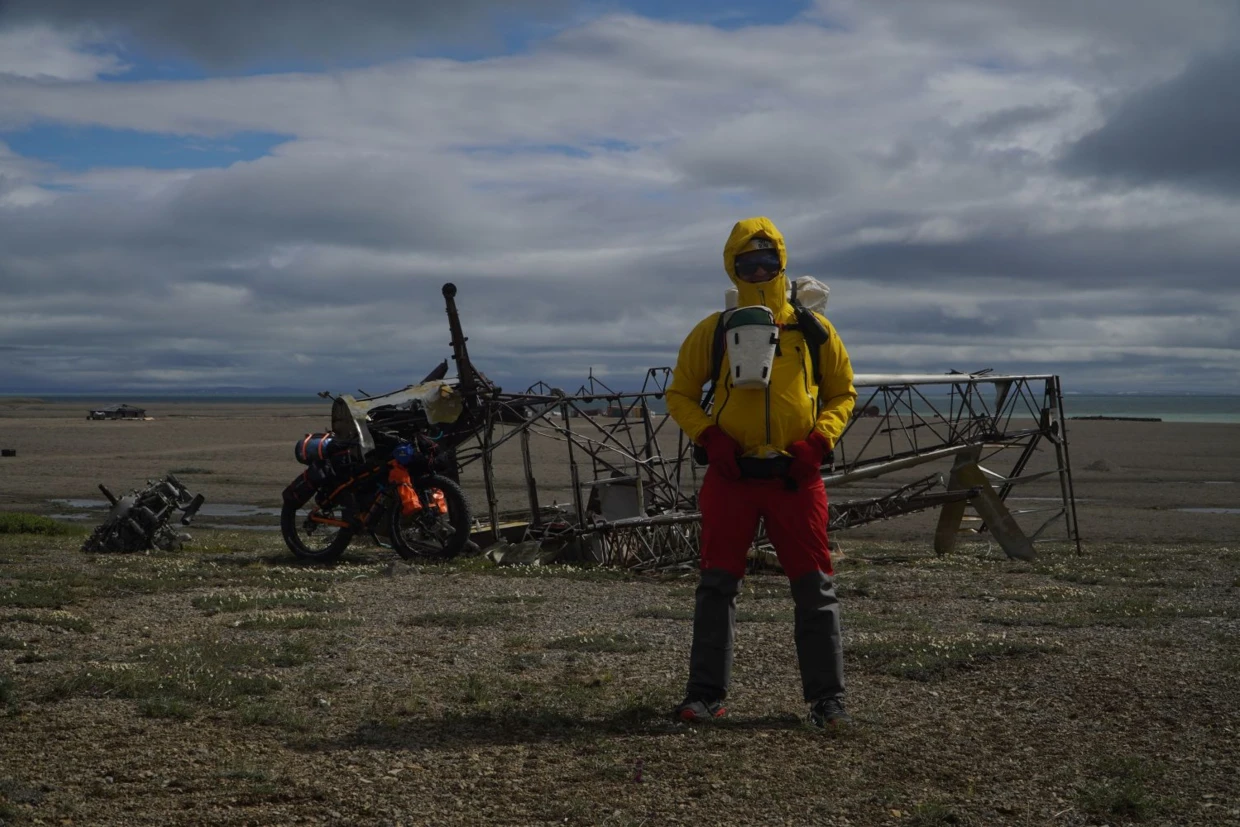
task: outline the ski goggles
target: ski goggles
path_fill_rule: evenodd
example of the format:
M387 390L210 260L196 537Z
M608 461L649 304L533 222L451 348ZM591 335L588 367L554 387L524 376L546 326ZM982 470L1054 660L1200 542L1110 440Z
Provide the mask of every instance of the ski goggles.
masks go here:
M760 267L768 273L774 275L780 271L780 257L777 250L760 250L737 256L734 261L735 270L738 276L745 278L753 276Z

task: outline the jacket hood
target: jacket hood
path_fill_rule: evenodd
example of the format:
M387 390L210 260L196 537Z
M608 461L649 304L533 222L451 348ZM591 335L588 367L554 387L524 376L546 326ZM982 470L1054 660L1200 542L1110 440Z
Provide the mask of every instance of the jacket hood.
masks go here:
M785 310L790 308L786 299L788 284L786 276L787 258L784 238L770 219L761 216L744 219L736 223L725 245L723 257L725 269L738 291L738 303L739 307L763 305L771 309L779 321L785 314ZM775 277L765 282L755 284L747 282L737 277L734 267L735 257L753 237L764 237L775 243L780 259L780 271Z

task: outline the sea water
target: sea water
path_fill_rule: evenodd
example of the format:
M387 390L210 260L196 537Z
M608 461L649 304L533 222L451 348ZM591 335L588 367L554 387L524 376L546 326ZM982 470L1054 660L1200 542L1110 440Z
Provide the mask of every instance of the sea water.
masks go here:
M1065 417L1105 417L1158 419L1167 422L1240 424L1240 395L1172 395L1078 394L1067 392L1063 398ZM924 388L923 392L927 400L942 412L946 412L948 405L946 391L936 388ZM857 405L883 405L883 395L871 397L871 389L860 389ZM914 396L911 407L916 414L924 415L931 412L928 402ZM1028 406L1022 400L1013 407L1017 416L1028 416ZM981 398L990 401L994 394L986 385L980 385ZM909 403L905 396L895 408L907 415ZM1035 406L1041 404L1041 388L1033 401ZM955 401L956 407L961 404L958 396Z
M1219 396L1195 395L1095 395L1064 393L1064 408L1066 416L1112 416L1157 418L1169 422L1191 422L1240 423L1240 395Z

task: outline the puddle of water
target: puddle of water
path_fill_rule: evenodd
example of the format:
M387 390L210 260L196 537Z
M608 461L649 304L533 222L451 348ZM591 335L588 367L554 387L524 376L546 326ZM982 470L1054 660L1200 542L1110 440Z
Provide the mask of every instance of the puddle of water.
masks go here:
M193 529L198 528L206 529L260 531L280 531L280 525L262 524L199 523L195 522L185 529L192 533Z
M1236 514L1240 515L1240 508L1212 507L1194 507L1190 508L1179 508L1174 510L1183 512L1198 513L1225 514Z
M264 507L243 504L223 503L212 503L208 501L198 511L198 516L217 517L256 517L279 516L280 508ZM56 499L49 502L74 508L89 509L110 509L111 505L106 500L84 499Z
M100 508L110 508L109 504L105 500L83 499L54 499L49 502L75 508L95 509Z

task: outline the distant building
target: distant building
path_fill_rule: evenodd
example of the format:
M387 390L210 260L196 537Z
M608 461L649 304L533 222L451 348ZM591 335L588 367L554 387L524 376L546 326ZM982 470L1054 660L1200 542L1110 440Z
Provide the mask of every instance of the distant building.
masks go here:
M113 420L144 419L146 415L146 410L125 404L118 404L97 409L93 409L88 412L87 420Z

